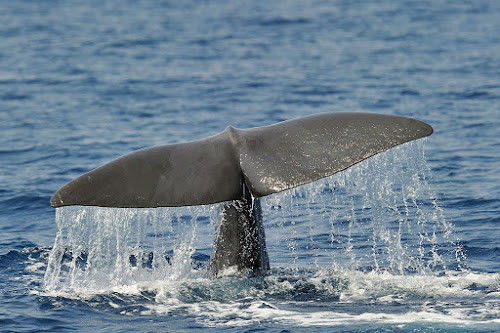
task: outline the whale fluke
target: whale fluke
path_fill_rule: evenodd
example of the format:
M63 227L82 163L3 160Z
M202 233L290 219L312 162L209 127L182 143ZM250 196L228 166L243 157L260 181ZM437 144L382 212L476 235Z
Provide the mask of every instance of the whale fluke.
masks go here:
M433 128L426 123L407 117L361 113L324 113L290 120L268 126L248 129L237 129L229 127L220 134L196 141L143 149L121 157L83 175L65 185L52 196L50 203L53 207L73 205L115 207L151 207L200 205L242 199L244 183L255 198L264 196L317 180L343 170L367 158L397 145L433 134Z
M225 202L217 228L210 261L210 273L214 276L230 273L257 274L269 270L269 264L259 198L323 178L345 169L367 158L397 145L433 134L433 128L424 122L405 117L357 113L326 113L291 120L268 126L248 129L236 129L229 126L220 134L197 141L149 148L130 153L83 175L65 185L53 195L50 202L53 207L72 205L115 207L149 207L197 205Z

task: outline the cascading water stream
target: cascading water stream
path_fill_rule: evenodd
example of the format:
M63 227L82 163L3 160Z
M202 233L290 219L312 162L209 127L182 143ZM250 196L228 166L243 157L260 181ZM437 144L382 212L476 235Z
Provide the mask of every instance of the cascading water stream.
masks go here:
M419 140L390 150L362 162L342 172L317 182L263 198L263 214L271 266L277 269L290 270L299 274L300 269L333 270L346 269L367 272L386 272L397 275L412 274L438 274L452 268L462 268L464 256L450 224L445 220L428 181L429 171L423 154L424 140ZM220 212L220 204L192 207L144 209L130 209L87 207L63 207L56 210L57 235L49 260L44 280L45 289L49 292L78 293L97 293L110 291L119 286L135 286L156 281L204 280L209 279L207 268L215 228Z
M430 172L426 164L423 151L425 140L420 140L393 149L364 161L342 172L314 183L305 185L264 199L263 206L268 214L266 221L273 221L282 230L294 225L308 225L309 235L297 239L297 232L293 230L278 233L267 232L274 240L267 242L270 249L277 242L285 242L290 251L289 257L295 267L311 267L311 256L318 265L324 267L355 269L367 271L387 271L394 274L405 274L409 273L428 274L453 268L463 268L465 257L459 242L452 231L452 225L445 220L442 210L428 181ZM316 246L319 242L324 245L329 238L329 248ZM308 244L300 248L295 248L298 244ZM278 239L273 238L276 233L280 235ZM273 228L267 223L266 229Z
M108 290L114 286L134 284L150 281L184 278L191 272L191 257L195 250L194 246L199 230L208 231L207 239L211 237L210 232L214 226L209 226L210 214L214 214L214 207L209 206L174 208L140 209L127 209L75 206L56 209L56 220L58 231L53 249L50 255L44 282L45 289L51 291L83 291L96 292ZM202 239L196 244L210 247L211 243Z

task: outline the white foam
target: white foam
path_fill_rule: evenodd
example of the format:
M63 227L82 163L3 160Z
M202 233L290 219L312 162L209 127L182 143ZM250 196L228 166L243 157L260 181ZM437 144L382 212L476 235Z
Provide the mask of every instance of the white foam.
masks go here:
M306 326L332 326L368 323L387 324L404 324L428 322L439 323L448 323L465 325L480 324L499 324L498 311L493 314L497 317L490 319L483 319L478 316L470 316L470 312L475 312L475 308L464 308L460 305L452 306L440 311L423 306L422 310L399 313L367 312L356 314L344 312L323 310L319 311L304 310L299 306L295 307L290 304L274 304L262 301L254 301L244 306L237 302L225 303L209 301L192 304L178 304L174 302L167 304L156 304L147 306L150 310L142 313L145 315L175 313L180 309L187 310L190 315L195 317L198 322L209 327L221 327L250 326L264 322L281 323L289 325ZM490 318L492 309L488 309Z
M48 293L44 295L92 300L95 295L110 295L109 306L125 315L162 316L166 314L188 316L208 327L250 326L263 322L303 326L335 326L355 323L402 324L428 322L466 325L500 324L500 274L485 273L447 272L443 276L423 275L402 276L384 272L363 272L348 270L332 271L320 270L315 272L276 271L263 279L251 279L232 277L213 279L205 277L149 281L128 285L113 286L107 290L95 290L94 294L88 289L77 290L70 293L61 291ZM113 301L117 296L122 302ZM300 297L296 299L294 293Z
M32 273L39 273L44 271L46 267L46 264L43 262L33 262L35 263L28 264L25 268L26 271Z

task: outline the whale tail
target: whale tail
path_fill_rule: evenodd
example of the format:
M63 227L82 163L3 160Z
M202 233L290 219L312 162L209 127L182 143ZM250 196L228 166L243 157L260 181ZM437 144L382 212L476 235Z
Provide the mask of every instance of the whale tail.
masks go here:
M260 203L260 199L252 196L245 185L243 185L243 190L245 197L225 204L222 208L221 217L217 225L210 260L210 272L212 276L226 275L238 273L241 274L258 274L266 271L270 269L269 258L267 251L261 208Z
M216 276L235 269L239 273L251 272L256 273L270 269L260 208L259 198L332 175L376 154L403 143L428 136L433 132L432 127L423 122L406 117L356 113L326 113L295 119L268 126L248 129L237 129L230 127L218 135L192 142L149 148L130 153L85 174L66 184L53 195L50 202L53 207L73 205L115 207L149 207L198 205L229 201L224 207L217 229L210 262L211 275Z
M113 207L151 207L200 205L240 199L243 195L243 183L247 186L254 197L261 197L288 189L326 177L343 170L367 158L397 145L433 134L433 128L427 124L414 119L398 116L355 113L326 113L291 120L268 126L248 129L236 129L229 127L220 134L197 141L156 147L139 150L119 158L85 174L68 183L54 194L50 202L53 207L75 205Z

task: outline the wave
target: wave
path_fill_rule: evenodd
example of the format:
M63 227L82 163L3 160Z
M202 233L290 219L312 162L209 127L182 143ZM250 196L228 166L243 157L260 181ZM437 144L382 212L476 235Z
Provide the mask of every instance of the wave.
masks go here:
M70 303L75 301L100 307L123 315L144 316L160 316L169 315L194 318L196 322L209 327L249 326L264 322L304 326L331 326L368 323L373 324L404 324L425 322L463 324L500 324L500 310L496 305L500 299L500 274L447 272L441 276L414 275L406 276L375 272L363 272L348 270L323 270L291 271L287 269L273 269L268 276L249 278L227 277L215 279L197 276L192 278L159 280L127 285L116 285L107 290L93 291L81 289L70 292L43 292L39 294L47 302L59 302L64 298Z
M413 324L432 323L436 325L449 324L494 327L500 323L500 274L469 271L444 271L432 274L395 274L389 272L326 268L312 269L274 268L267 275L258 277L246 277L230 276L219 278L208 277L205 258L193 259L181 274L166 276L156 279L144 279L129 283L112 282L97 289L91 284L48 290L40 284L49 260L50 248L33 247L20 250L14 250L0 256L0 269L10 293L28 293L38 298L41 307L46 310L64 307L86 308L140 318L162 317L166 316L191 320L205 327L250 327L257 324L288 325L300 327L358 325L397 325L401 328ZM65 252L65 262L71 262L72 253ZM24 286L20 289L20 280Z

